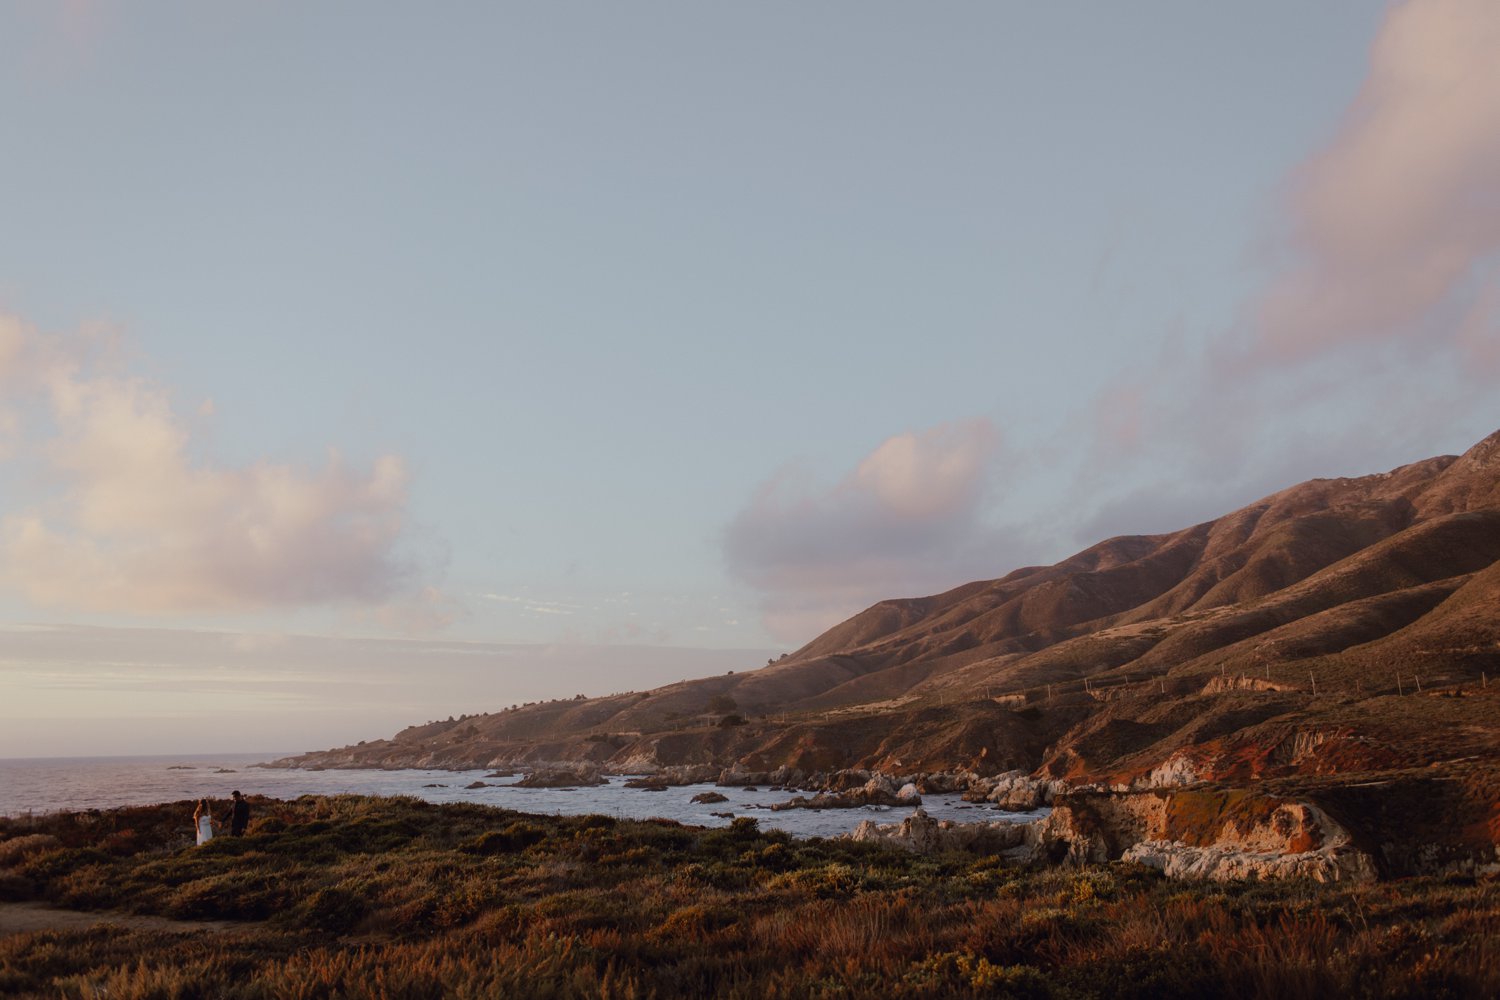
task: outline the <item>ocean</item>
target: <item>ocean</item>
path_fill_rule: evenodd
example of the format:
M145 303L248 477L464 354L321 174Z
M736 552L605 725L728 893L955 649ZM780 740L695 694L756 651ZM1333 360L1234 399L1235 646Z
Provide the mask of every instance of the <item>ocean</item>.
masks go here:
M437 803L469 801L532 813L566 815L602 814L623 818L665 818L699 826L724 826L737 816L755 817L762 828L784 830L795 836L830 836L851 831L864 819L895 823L911 813L908 807L866 807L851 809L770 811L769 806L799 793L700 784L655 791L626 788L622 777L611 777L608 785L573 789L536 789L508 787L513 778L487 778L488 771L394 770L290 770L253 767L289 753L211 755L0 759L0 816L18 816L30 813L67 812L208 798L222 808L233 790L285 800L308 794L408 795ZM1019 814L964 802L958 795L924 795L923 808L935 818L965 822L994 819L1035 820L1045 812ZM693 795L712 790L728 796L728 801L714 804L692 803ZM485 788L466 788L475 781L486 782Z

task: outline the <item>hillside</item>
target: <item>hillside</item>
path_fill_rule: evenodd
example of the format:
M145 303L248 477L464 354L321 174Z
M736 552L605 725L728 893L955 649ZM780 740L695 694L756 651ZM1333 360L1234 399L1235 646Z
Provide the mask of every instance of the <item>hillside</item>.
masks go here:
M1305 481L1217 519L1163 535L1114 537L1048 567L1030 567L924 598L882 601L766 667L625 695L539 704L409 728L393 738L290 759L287 766L521 767L572 760L626 772L697 764L752 773L786 767L808 773L862 768L896 774L947 771L983 776L1015 770L1109 787L1140 787L1200 779L1243 781L1451 766L1488 771L1500 761L1500 436L1499 431L1460 456L1437 457L1365 477Z

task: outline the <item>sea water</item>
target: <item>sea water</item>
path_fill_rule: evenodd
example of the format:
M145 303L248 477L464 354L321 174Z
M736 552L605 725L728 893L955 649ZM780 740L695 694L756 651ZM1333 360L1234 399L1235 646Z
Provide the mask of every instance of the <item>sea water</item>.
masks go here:
M289 753L172 756L0 759L0 816L79 811L207 798L222 806L233 790L285 800L308 794L408 795L436 803L459 802L481 803L530 813L564 815L602 814L622 818L664 818L701 826L723 826L740 816L754 817L764 829L781 829L796 836L830 836L851 831L864 819L895 823L911 813L911 807L865 807L842 809L771 811L770 806L802 793L766 788L719 787L709 784L676 786L657 791L624 787L625 777L611 777L607 785L569 789L515 788L515 778L487 777L488 771L398 770L303 770L254 767ZM963 822L998 819L1025 822L1040 818L1046 811L1019 814L964 802L957 794L923 795L922 806L933 818ZM692 797L707 790L727 795L728 801L711 804L693 803ZM485 787L465 787L481 781Z

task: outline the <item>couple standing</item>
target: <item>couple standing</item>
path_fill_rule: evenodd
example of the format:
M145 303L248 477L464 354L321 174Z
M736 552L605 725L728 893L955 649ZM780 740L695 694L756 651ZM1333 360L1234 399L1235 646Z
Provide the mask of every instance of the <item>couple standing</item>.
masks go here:
M232 803L226 818L229 822L231 835L237 837L243 835L248 824L249 816L249 804L236 789L232 794ZM215 822L212 817L210 808L206 799L200 799L194 814L197 846L201 846L212 839Z

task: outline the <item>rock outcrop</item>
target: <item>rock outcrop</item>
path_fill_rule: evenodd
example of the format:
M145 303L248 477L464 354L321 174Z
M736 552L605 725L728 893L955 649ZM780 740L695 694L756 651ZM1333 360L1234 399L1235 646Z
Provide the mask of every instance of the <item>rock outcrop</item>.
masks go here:
M1015 811L1030 811L1051 803L1055 796L1068 790L1068 782L1061 779L1040 779L1018 769L988 778L973 777L964 794L965 801L993 803L1005 809Z
M1164 841L1145 841L1125 850L1121 860L1138 862L1160 870L1171 878L1223 881L1299 878L1322 882L1343 881L1373 881L1377 876L1376 868L1368 855L1347 846L1290 854L1249 851L1227 846L1193 847L1180 842Z
M1168 792L1078 793L1063 797L1037 831L1038 850L1045 857L1079 863L1093 863L1124 859L1153 866L1174 877L1220 880L1255 878L1307 877L1322 881L1374 879L1378 869L1373 857L1355 846L1351 834L1319 808L1307 802L1282 800L1237 789L1195 788Z
M1063 797L1047 817L1029 823L998 821L957 824L937 821L920 809L899 823L879 824L866 820L849 836L855 840L878 842L921 853L955 850L993 852L1017 864L1084 864L1123 860L1153 866L1173 878L1225 881L1255 879L1305 878L1320 881L1369 881L1377 877L1377 867L1372 857L1355 847L1349 833L1311 803L1242 796L1211 788L1169 793L1076 793Z
M841 792L821 793L810 798L797 796L786 802L772 804L770 808L774 811L794 809L828 809L855 808L869 806L899 806L920 805L921 798L914 783L907 783L898 790L888 778L875 777L859 788Z
M896 823L877 823L872 820L863 820L846 838L857 841L876 842L922 854L956 851L1002 854L1018 862L1031 860L1036 853L1039 824L998 821L963 823L936 820L918 806L911 815Z
M514 787L539 788L560 788L594 786L607 784L607 780L597 769L584 767L567 769L552 769L530 773L514 783Z

